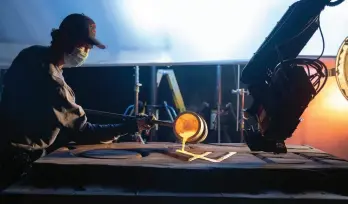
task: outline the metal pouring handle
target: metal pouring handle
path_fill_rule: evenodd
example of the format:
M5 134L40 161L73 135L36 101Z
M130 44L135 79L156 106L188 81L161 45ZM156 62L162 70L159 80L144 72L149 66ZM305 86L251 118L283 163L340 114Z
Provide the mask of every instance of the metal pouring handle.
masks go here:
M97 115L109 117L120 119L135 119L138 117L134 116L131 116L125 115L114 113L101 111L88 109L84 109L86 113L93 114L93 115ZM151 123L157 124L163 126L171 127L173 126L173 122L169 121L157 120L151 120Z

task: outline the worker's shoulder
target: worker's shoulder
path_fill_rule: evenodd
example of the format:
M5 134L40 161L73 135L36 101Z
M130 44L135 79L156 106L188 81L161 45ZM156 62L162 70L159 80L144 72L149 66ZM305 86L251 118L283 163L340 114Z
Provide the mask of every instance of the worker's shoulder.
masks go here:
M47 53L48 48L47 47L34 45L34 46L27 47L21 50L15 58L12 63L7 72L13 73L12 75L18 75L22 74L23 75L34 74L35 71L39 69L36 69L41 66L47 57L46 58L48 51ZM12 74L5 74L7 75L11 75Z
M25 56L29 57L36 56L36 57L42 55L42 56L46 54L48 50L48 47L47 46L33 45L25 48L21 51L20 50L19 56Z

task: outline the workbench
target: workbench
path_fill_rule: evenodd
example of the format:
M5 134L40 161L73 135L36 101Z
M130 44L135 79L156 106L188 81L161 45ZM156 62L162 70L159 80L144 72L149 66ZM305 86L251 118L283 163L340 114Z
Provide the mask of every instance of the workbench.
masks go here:
M118 143L116 144L105 144L64 147L38 160L34 164L31 172L19 182L11 186L3 192L1 203L27 203L29 199L31 203L73 203L77 202L90 203L142 202L161 203L260 203L307 203L311 202L320 203L348 203L347 190L345 186L348 180L348 162L309 146L288 146L288 154L276 154L261 152L251 152L245 144L193 144L188 146L186 150L197 153L214 152L206 157L213 158L218 158L229 152L237 153L221 162L216 163L207 161L198 158L188 162L189 157L176 153L175 150L181 148L181 144L169 143L150 143L146 144L134 143Z

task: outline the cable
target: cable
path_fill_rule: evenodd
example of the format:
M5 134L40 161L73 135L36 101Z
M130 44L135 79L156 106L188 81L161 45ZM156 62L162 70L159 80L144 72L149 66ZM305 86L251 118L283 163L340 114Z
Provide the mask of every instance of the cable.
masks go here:
M325 50L325 41L321 27L320 18L320 14L318 17L318 26L322 40L322 51L318 58L317 57L318 61L322 56Z
M323 62L318 59L294 58L296 59L294 59L286 60L276 66L274 76L277 76L279 71L283 69L294 68L299 66L306 70L307 72L308 78L309 80L312 84L316 92L316 94L312 97L314 98L322 89L326 83L328 76L328 70L326 66ZM312 74L311 75L311 71L313 71L316 73ZM324 79L324 81L320 80Z
M298 65L304 68L307 72L307 73L309 80L312 84L315 89L317 94L321 91L327 80L328 74L328 70L325 64L320 61L319 59L323 56L325 49L325 40L322 29L321 28L320 17L320 13L319 15L309 22L308 24L303 30L293 37L289 39L283 43L281 44L285 44L289 42L298 37L308 29L310 28L313 23L317 23L321 37L322 41L322 50L320 54L317 58L318 59L297 59L284 60L280 51L278 47L280 46L276 45L275 48L277 52L280 62L274 69L274 75L278 75L277 74L281 68L286 67L292 67ZM314 69L316 73L312 74L311 75L311 71L310 67ZM322 78L324 78L324 82L320 83ZM334 3L338 3L337 5L343 2L338 2L339 0ZM284 63L288 65L289 66L283 66Z

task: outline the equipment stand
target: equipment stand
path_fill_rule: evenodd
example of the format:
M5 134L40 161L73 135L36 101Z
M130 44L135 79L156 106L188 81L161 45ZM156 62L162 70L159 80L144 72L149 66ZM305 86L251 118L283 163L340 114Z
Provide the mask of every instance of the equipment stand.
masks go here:
M236 117L236 130L237 132L240 131L241 137L241 138L240 142L243 143L245 142L244 135L243 136L244 128L244 112L245 94L249 95L249 91L244 89L243 87L241 90L240 86L241 68L240 64L238 64L237 71L237 89L233 90L232 89L232 94L237 94L236 109L237 110Z
M164 107L166 111L167 112L170 119L170 121L174 122L174 121L177 116L177 114L174 108L168 105L166 101L165 102L164 100L163 105L145 105L144 108L148 108L154 110L156 110L156 118L159 118L158 112L157 110ZM123 115L128 116L134 115L135 111L134 105L130 105L130 107L129 105Z
M165 102L164 100L163 105L144 105L143 110L145 112L149 112L150 109L152 111L152 115L154 113L156 113L156 117L158 120L159 116L159 109L164 108L166 111L168 115L171 122L174 122L177 116L177 114L175 110L172 106L168 105L166 101ZM123 115L126 116L132 116L134 113L135 115L135 110L134 105L129 105ZM158 124L155 125L155 130L158 130Z
M140 86L142 86L143 85L139 83L139 66L136 66L135 69L135 85L134 89L135 97L134 108L134 112L136 116L139 114L139 109L138 111L139 107L138 106L139 102L139 98ZM142 144L146 144L145 143L141 135L142 134L138 132L134 134L136 135L134 136L137 136Z
M236 90L232 90L232 94L237 94L237 105L238 103L237 110L237 119L236 117L237 125L237 132L239 129L241 136L241 141L239 142L243 143L245 142L244 135L243 136L244 128L244 118L243 114L245 102L245 94L249 95L249 91L244 89L238 89ZM239 107L239 96L241 96L241 107Z
M237 111L236 116L237 114L236 119L236 130L238 133L239 129L239 121L240 115L239 117L240 111L240 94L237 94L236 111ZM237 89L232 91L232 92L235 91L239 91L240 89L240 82L241 72L241 68L239 64L238 63L237 72ZM238 92L233 92L236 93Z

